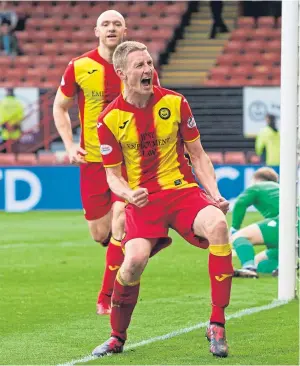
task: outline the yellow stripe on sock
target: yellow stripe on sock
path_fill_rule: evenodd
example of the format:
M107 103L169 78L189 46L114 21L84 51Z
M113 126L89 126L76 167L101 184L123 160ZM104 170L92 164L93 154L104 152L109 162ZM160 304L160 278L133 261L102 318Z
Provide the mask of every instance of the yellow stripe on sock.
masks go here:
M120 284L123 286L135 286L139 284L140 283L140 279L136 281L131 282L127 282L123 280L120 274L120 271L118 271L117 274L116 279L119 283Z
M110 243L116 246L121 246L121 241L117 240L112 237L111 236Z
M231 254L231 246L229 243L227 244L209 245L209 249L210 253L216 256L227 256Z

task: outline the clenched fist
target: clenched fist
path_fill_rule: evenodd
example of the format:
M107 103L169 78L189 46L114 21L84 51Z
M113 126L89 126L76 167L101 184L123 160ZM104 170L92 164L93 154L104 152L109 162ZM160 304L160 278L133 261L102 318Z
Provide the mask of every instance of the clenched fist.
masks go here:
M128 201L132 204L136 205L138 207L142 207L146 206L149 201L148 200L148 190L145 188L139 188L135 190L132 190L130 194L128 196Z
M79 146L77 146L73 145L68 151L69 159L71 164L76 165L84 164L87 163L84 158L85 155L87 155L87 153L84 149Z

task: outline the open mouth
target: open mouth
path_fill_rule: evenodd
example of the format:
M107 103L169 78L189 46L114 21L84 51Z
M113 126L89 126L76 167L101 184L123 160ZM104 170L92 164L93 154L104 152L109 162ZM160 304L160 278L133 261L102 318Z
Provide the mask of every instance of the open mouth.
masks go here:
M145 86L150 86L151 84L151 78L143 78L141 81L142 85Z
M108 35L107 38L113 39L117 37L116 36L115 34L110 34L112 35Z

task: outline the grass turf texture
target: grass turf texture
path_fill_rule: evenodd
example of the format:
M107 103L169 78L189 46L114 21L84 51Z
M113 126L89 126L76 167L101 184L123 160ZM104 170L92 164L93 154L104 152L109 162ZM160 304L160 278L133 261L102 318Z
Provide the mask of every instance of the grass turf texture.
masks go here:
M109 318L96 316L95 305L97 294L101 281L104 262L105 250L93 242L89 237L87 227L81 213L59 212L31 212L23 214L0 214L2 233L0 241L0 289L1 299L0 322L1 345L0 350L0 364L58 364L89 355L93 348L107 339L110 331ZM170 339L134 349L123 354L92 361L88 364L208 364L212 365L239 364L297 365L299 357L298 346L299 340L298 329L299 321L297 300L283 306L229 321L227 325L227 332L230 348L230 357L226 359L215 359L208 353L208 343L204 337L204 328ZM209 296L209 280L207 272L207 252L188 245L173 231L174 242L170 247L151 259L142 279L140 298L133 317L128 336L128 345L208 320L210 311ZM243 309L267 304L277 297L277 279L263 275L259 280L243 279L234 279L230 306L227 311L228 315ZM245 225L260 219L256 213L247 214ZM234 258L235 267L239 267L238 259Z

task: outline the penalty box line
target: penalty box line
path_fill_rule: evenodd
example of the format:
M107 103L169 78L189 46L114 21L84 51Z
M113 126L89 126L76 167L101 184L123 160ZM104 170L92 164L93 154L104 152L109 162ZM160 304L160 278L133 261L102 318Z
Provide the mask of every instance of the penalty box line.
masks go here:
M164 335L154 337L129 345L124 347L124 352L130 350L150 344L155 342L162 341L196 330L201 328L205 328L208 324L208 322L202 322L192 326L184 328L168 333ZM241 318L245 316L271 309L284 305L288 303L288 301L284 301L274 300L273 302L265 305L256 307L248 308L244 309L229 315L226 318L227 321L232 319ZM74 359L70 361L65 363L59 364L56 366L72 366L78 364L89 362L89 361L98 359L99 358L91 355L89 355L79 359Z

